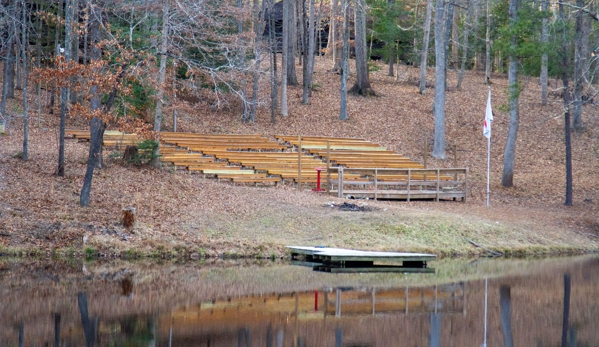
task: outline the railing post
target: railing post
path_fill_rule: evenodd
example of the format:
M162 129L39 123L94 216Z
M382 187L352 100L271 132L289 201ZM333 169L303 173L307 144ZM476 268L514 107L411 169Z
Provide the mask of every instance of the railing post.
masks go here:
M411 169L408 169L408 173L407 188L407 202L410 202L410 197L411 179Z
M437 203L439 200L440 191L439 193L440 186L440 169L437 169L436 180L436 199Z
M378 181L378 170L379 169L375 168L374 183L374 200L377 201Z
M301 190L301 164L302 144L302 139L301 135L298 135L298 173L297 186L298 190Z
M338 167L338 197L341 198L343 197L343 167Z
M326 168L327 172L327 195L330 195L330 187L331 183L330 172L330 140L327 140L327 164Z
M464 177L464 181L463 186L464 196L463 201L466 202L467 192L467 184L468 168L465 168Z

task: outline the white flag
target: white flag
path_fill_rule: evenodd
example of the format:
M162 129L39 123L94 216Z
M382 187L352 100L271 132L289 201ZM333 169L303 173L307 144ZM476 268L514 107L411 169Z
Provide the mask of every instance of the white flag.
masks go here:
M493 115L491 103L491 91L489 90L488 98L484 123L483 135L488 138L492 137L491 136L491 124L493 120Z

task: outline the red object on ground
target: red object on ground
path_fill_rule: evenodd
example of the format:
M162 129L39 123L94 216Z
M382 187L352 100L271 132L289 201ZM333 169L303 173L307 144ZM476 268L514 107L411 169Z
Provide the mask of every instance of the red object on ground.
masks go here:
M315 298L313 299L315 300L314 303L314 311L318 311L318 291L314 291Z
M313 188L312 191L319 192L325 191L323 190L325 189L321 189L321 171L323 171L323 168L320 167L316 167L315 169L317 172L317 186L314 190Z

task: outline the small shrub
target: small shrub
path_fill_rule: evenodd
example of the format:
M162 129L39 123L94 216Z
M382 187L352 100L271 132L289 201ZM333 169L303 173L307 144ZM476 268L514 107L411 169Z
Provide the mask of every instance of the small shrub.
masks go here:
M142 141L137 144L137 151L135 151L129 155L124 155L124 159L131 163L138 165L142 165L150 163L156 156L154 153L159 144L158 142L151 139L146 140Z
M96 257L98 252L97 250L91 247L86 247L84 250L84 255L86 260L88 260L92 259Z

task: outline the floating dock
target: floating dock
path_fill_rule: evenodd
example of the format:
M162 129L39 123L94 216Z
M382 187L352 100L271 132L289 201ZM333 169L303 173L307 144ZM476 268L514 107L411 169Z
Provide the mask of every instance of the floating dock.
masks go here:
M336 273L357 272L403 272L434 273L434 269L427 268L427 261L436 259L436 255L421 253L386 252L364 251L336 248L320 247L286 246L291 250L292 262L297 265L310 266L316 271L332 272Z

